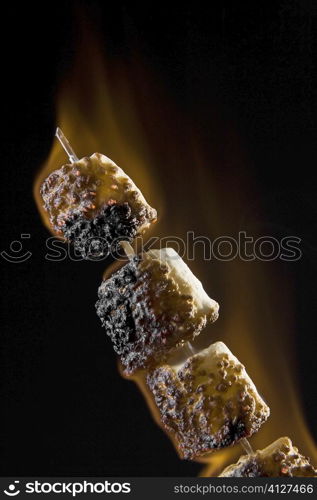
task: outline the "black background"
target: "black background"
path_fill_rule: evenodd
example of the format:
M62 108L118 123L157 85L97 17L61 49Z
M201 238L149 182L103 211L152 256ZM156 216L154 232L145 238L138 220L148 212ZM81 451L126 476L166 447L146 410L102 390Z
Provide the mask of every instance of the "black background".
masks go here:
M304 258L295 268L297 315L303 335L295 340L299 365L298 377L307 418L316 434L316 407L315 352L316 266L315 262L317 130L316 99L316 3L307 1L261 2L213 2L207 10L204 2L195 1L176 6L173 2L143 5L137 2L72 2L12 3L2 7L1 48L1 99L2 109L1 190L3 250L23 232L32 234L30 249L34 254L32 259L22 265L9 264L2 259L2 336L1 469L3 475L196 475L201 468L200 464L180 462L169 441L155 425L136 386L118 376L115 358L95 316L94 307L96 288L104 266L65 262L55 266L43 261L38 250L47 236L47 231L41 223L32 195L34 175L49 153L55 125L55 97L58 86L74 57L79 27L78 9L93 20L113 57L129 57L129 48L136 40L148 63L159 75L166 91L174 101L198 122L203 130L209 130L209 108L217 101L224 115L235 121L247 145L253 164L268 218L274 219L278 227L287 227L289 233L303 237ZM172 133L174 124L166 124Z

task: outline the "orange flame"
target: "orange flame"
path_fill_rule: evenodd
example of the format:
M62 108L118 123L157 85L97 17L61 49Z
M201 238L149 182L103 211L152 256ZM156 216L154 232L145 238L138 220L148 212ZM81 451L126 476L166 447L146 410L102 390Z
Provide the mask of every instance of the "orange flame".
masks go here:
M94 43L85 43L82 48L75 63L75 69L67 79L61 89L57 104L57 124L63 131L79 158L97 152L101 152L105 154L122 167L140 188L147 199L151 198L151 203L160 209L160 186L156 184L149 166L154 163L150 158L150 154L143 129L144 125L138 116L131 81L130 68L119 66L112 62L111 71L104 67L102 54L97 50ZM40 170L35 180L34 187L34 196L44 223L51 231L50 224L42 205L42 201L39 193L41 184L50 172L69 161L57 140L55 140L47 160Z
M86 37L82 46L74 69L61 90L57 106L57 122L70 141L78 157L98 151L104 153L125 169L159 213L159 222L154 229L161 237L171 235L186 239L188 229L211 238L221 235L235 235L244 217L248 233L261 234L265 219L256 200L256 188L246 166L249 162L241 145L241 141L230 124L217 128L217 109L209 111L215 115L215 125L209 136L203 137L195 131L194 120L183 116L158 88L152 75L134 58L122 64L112 60L109 67L93 42ZM196 345L205 345L217 340L223 340L246 367L247 371L271 408L271 417L251 440L253 449L263 448L279 437L288 435L301 452L316 462L317 452L303 415L298 394L300 390L296 383L296 368L292 362L292 340L297 326L292 313L295 308L291 281L283 276L278 263L246 262L236 259L230 262L204 261L202 249L198 248L195 260L189 265L202 281L207 292L221 303L220 319L200 336ZM34 195L45 224L50 227L39 197L39 186L48 173L64 164L66 159L60 145L55 142L48 159L35 180ZM204 476L214 475L245 452L238 445L214 454L202 472ZM159 417L142 379L138 377L136 381L145 396L154 418L160 425Z

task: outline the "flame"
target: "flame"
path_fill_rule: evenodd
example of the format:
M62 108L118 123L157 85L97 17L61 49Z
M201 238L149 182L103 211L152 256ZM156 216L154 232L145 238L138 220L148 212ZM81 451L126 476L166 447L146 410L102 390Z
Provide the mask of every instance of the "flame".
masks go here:
M159 211L159 221L154 230L160 237L172 235L186 239L187 231L193 230L196 235L205 235L212 239L221 235L236 235L238 229L245 230L253 236L266 234L266 219L257 201L257 187L252 175L252 166L245 152L246 148L231 123L220 122L217 108L209 110L215 121L212 130L200 130L193 116L184 116L158 86L157 80L134 55L126 62L110 59L97 49L98 44L85 36L73 69L61 89L57 104L57 122L70 141L78 157L91 154L96 151L104 153L121 166L140 188L149 202ZM203 250L199 248L195 260L188 264L202 281L207 292L221 303L220 318L197 339L197 347L222 339L246 367L248 373L271 408L271 417L250 441L253 449L261 449L283 435L288 435L302 453L317 461L317 452L302 411L296 377L298 370L293 360L293 340L299 327L293 314L295 309L293 285L289 276L285 277L279 263L246 262L236 259L230 262L203 261ZM48 158L38 174L34 186L34 195L45 225L50 227L39 197L39 186L48 173L64 164L67 158L56 140ZM244 453L241 447L237 446L212 454L200 475L207 476L216 474ZM134 378L144 395L156 422L161 425L155 406L141 376Z
M124 169L142 191L146 199L151 199L151 204L159 209L161 205L160 186L150 171L150 167L153 163L145 138L144 125L137 113L137 106L132 85L133 80L130 73L133 69L126 66L118 66L115 62L111 62L111 69L106 67L103 62L103 56L96 46L90 39L90 34L86 32L82 46L74 65L75 69L66 79L60 90L57 102L57 124L63 131L79 158L97 152L104 153ZM39 171L34 183L34 197L43 221L48 229L52 230L40 196L40 186L49 173L69 161L57 140L55 139L50 153L46 161Z

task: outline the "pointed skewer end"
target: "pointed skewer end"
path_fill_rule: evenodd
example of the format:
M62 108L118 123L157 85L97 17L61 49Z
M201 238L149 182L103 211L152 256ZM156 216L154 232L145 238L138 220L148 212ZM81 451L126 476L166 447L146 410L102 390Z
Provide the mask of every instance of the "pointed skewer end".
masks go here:
M68 156L70 162L73 163L78 161L79 160L68 140L64 134L60 127L56 127L55 135Z

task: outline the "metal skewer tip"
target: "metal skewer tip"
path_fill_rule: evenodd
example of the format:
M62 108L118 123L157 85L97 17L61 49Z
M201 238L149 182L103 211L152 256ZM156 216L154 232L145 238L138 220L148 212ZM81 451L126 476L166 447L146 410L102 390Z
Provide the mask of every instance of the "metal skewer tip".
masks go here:
M62 131L58 126L56 129L55 135L59 141L68 156L71 163L77 162L79 160L68 140Z

